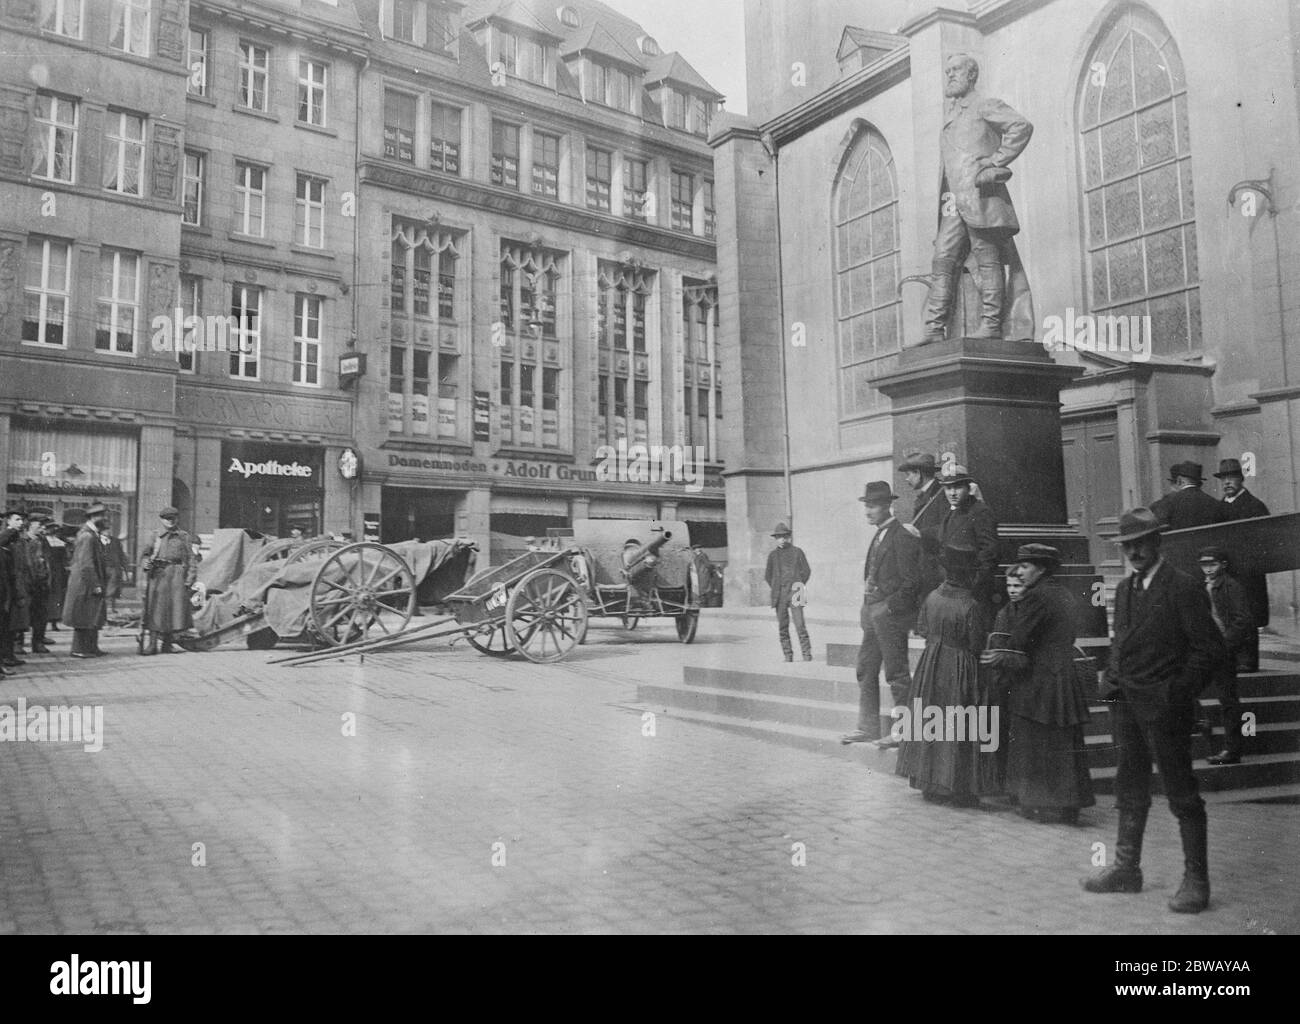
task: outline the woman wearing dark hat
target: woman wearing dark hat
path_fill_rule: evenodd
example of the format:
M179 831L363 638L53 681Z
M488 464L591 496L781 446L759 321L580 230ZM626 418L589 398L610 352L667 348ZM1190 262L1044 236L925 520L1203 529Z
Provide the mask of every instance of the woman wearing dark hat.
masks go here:
M141 569L149 577L143 627L149 636L142 653L156 655L158 638L162 638L162 654L176 653L173 643L176 634L189 629L192 623L192 608L190 594L196 580L197 568L193 553L193 543L189 534L177 528L178 510L169 506L159 512L160 526L147 543Z
M1008 621L1008 650L985 652L980 662L998 670L1014 670L1007 706L1010 714L1009 746L1006 763L1006 791L1018 801L1022 816L1047 823L1077 824L1079 809L1095 805L1084 740L1084 729L1089 713L1074 664L1074 599L1053 577L1061 561L1057 549L1041 544L1026 544L1017 551L1017 570L1026 590Z
M931 739L914 713L928 708L985 710L990 706L978 669L978 653L984 648L989 622L971 590L979 566L975 549L947 546L940 557L946 580L927 597L917 617L916 631L926 638L926 646L917 667L905 707L909 714L899 750L896 774L908 778L912 788L919 789L926 800L978 807L980 795L993 796L998 792L990 783L995 774L982 762L996 756L994 751L982 752L980 737Z

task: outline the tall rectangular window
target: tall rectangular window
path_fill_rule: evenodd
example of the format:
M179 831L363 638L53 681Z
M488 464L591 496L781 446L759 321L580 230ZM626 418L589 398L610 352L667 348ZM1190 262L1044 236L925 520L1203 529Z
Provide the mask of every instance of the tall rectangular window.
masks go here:
M552 135L535 132L533 138L534 142L532 176L532 193L552 199L558 199L558 186L560 167L560 138Z
M150 23L150 0L110 0L110 45L126 53L143 57L149 56Z
M713 180L705 179L702 186L703 200L703 206L704 234L708 237L716 237L716 218L714 184Z
M390 353L388 408L388 428L391 433L402 433L405 429L405 388L407 376L406 369L406 346L391 345Z
M628 72L616 68L612 68L608 70L605 102L609 106L623 111L632 112L632 84L631 77Z
M105 189L128 195L140 195L142 191L142 181L145 147L145 118L126 112L110 110L107 114L107 143L103 167L103 185Z
M413 311L416 316L430 316L432 254L428 245L419 245L413 249Z
M269 110L269 49L246 41L241 41L239 45L240 52L239 69L239 104L250 109L265 112Z
M326 98L328 67L324 63L300 57L298 63L297 120L315 126L322 127L326 126Z
M385 156L410 163L414 163L415 135L417 108L417 99L413 96L385 89L384 100L384 136Z
M702 97L690 97L691 121L690 129L695 134L707 136L711 119L712 105L710 101Z
M33 176L68 183L75 182L75 170L79 112L78 101L47 93L38 93L36 98Z
M517 36L499 29L494 29L495 41L495 58L502 66L506 74L513 76L517 74L518 66L517 51L518 45Z
M523 37L518 40L516 51L517 56L516 71L518 77L540 84L549 86L554 84L556 51L549 45L539 40Z
M260 288L244 284L233 284L230 315L233 319L229 375L236 378L257 379L261 344L261 334L262 292Z
M630 438L637 443L647 443L649 431L650 362L647 358L647 316L655 286L655 275L649 271L624 267L614 263L601 261L597 270L598 299L597 324L598 363L607 371L600 376L598 403L598 436L602 442L611 443Z
M674 89L670 93L667 104L667 126L671 128L686 129L690 99L687 93Z
M322 299L316 296L298 294L295 298L293 357L293 383L310 386L320 386Z
M500 268L501 296L500 318L507 331L500 378L502 441L507 443L531 447L559 448L561 444L559 413L560 385L566 346L560 344L557 320L562 254L551 250L503 241Z
M694 178L692 174L673 171L671 181L671 226L675 229L694 232L693 212L694 194Z
M623 168L623 216L647 220L647 161L625 158Z
M100 293L98 297L95 346L98 350L124 354L134 354L139 316L139 256L114 249L102 249L100 259Z
M325 181L308 175L298 174L295 210L295 241L300 245L313 248L324 248Z
M520 130L518 126L493 121L491 131L491 182L495 184L514 189L519 189Z
M41 0L41 26L43 30L73 38L81 38L82 30L82 16L83 0Z
M26 252L26 275L24 315L22 325L22 341L31 343L59 346L66 345L65 327L70 296L70 247L67 243L48 239L31 238L28 242Z
M461 134L462 112L459 108L433 102L430 107L431 114L430 155L430 168L452 174L460 174Z
M236 173L235 232L255 237L264 237L266 189L266 169L251 164L236 162Z
M588 207L604 211L611 211L611 178L612 154L607 151L588 147L586 151L586 186Z
M201 226L203 222L206 161L204 154L187 148L184 158L183 189L183 224L194 226Z
M438 301L438 317L443 320L455 321L455 280L456 258L449 249L443 251L439 254Z
M189 72L187 83L187 92L192 95L206 98L209 89L208 62L209 37L207 31L190 28L188 38L187 65Z
M419 0L392 0L392 38L401 41L412 43L416 43L416 31L417 9L421 5Z
M585 100L602 104L606 104L606 92L608 84L609 70L605 65L589 60L586 65Z
M201 297L202 279L196 276L182 275L179 284L178 307L187 322L192 316L196 322L201 322ZM179 370L184 373L194 374L197 369L197 346L203 332L202 328L184 327L183 323L184 331L181 343L176 353Z

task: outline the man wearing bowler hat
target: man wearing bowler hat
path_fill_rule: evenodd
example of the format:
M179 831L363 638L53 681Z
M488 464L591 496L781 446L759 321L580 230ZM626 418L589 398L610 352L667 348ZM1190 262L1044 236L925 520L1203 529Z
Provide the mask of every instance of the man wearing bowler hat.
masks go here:
M882 666L890 688L894 707L905 705L911 684L907 636L915 621L921 572L919 539L894 517L892 503L898 499L887 482L874 481L867 484L862 498L868 523L875 528L864 566L864 597L860 618L863 634L856 667L860 696L857 730L840 737L843 744L870 741L880 734L878 686ZM899 741L889 734L877 739L877 745L883 748L898 747Z
M1245 641L1239 649L1237 666L1240 671L1253 672L1258 670L1259 658L1259 629L1269 624L1270 614L1266 575L1261 574L1245 575L1233 573L1243 588L1252 619L1252 626ZM1238 459L1224 459L1214 476L1221 481L1223 499L1220 503L1225 519L1231 521L1268 516L1270 512L1266 505L1244 487L1244 472Z
M1175 490L1151 504L1150 510L1170 530L1175 530L1203 526L1225 521L1226 517L1220 503L1202 491L1203 479L1200 465L1189 462L1174 464L1170 471L1170 481Z
M920 590L918 594L918 606L923 603L925 596L942 582L944 574L939 564L940 538L943 522L949 507L942 487L937 480L938 469L934 455L912 452L900 463L899 470L915 493L911 525L921 540L922 573Z
M785 522L777 524L771 535L776 540L776 547L769 553L764 577L770 588L771 603L777 613L779 639L786 662L793 662L793 650L789 629L792 618L799 638L803 661L813 661L811 644L804 620L804 588L812 575L804 551L792 544L792 532Z
M107 618L106 597L109 581L109 574L102 535L108 524L109 516L107 508L100 502L87 509L85 523L76 534L63 610L62 619L74 631L71 655L77 658L95 658L106 654L99 648L98 635Z
M1117 541L1134 571L1117 586L1113 641L1100 695L1111 704L1112 734L1119 749L1114 789L1119 818L1114 863L1082 882L1086 891L1098 893L1142 891L1141 850L1150 804L1151 765L1154 758L1171 811L1178 819L1185 866L1183 881L1168 907L1178 913L1196 913L1208 907L1210 889L1208 876L1206 811L1192 769L1191 742L1197 699L1228 655L1203 585L1162 560L1160 533L1167 527L1151 510L1139 507L1121 514Z
M163 654L177 653L173 643L175 635L188 629L192 622L191 590L196 580L197 568L193 553L193 543L189 534L178 529L178 509L168 506L159 512L160 527L151 537L145 547L141 570L149 578L143 627L149 635L142 653L149 656L157 653L157 643L161 637Z

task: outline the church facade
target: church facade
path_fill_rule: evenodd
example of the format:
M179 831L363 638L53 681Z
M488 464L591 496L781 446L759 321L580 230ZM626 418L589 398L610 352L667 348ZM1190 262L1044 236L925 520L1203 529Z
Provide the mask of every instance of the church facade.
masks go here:
M1276 513L1297 511L1297 433L1300 423L1300 187L1293 154L1300 152L1296 10L1281 0L1261 0L1231 14L1210 1L996 0L943 9L904 0L872 4L747 0L750 117L728 121L713 135L719 216L720 349L725 389L736 395L726 422L729 603L763 604L762 569L773 523L788 515L813 568L813 601L824 608L856 606L868 530L857 499L868 480L890 480L908 513L912 494L895 468L916 445L894 433L889 399L876 386L919 341L941 194L939 143L945 117L943 65L952 54L967 53L981 65L977 89L1019 111L1035 128L1007 183L1021 226L1015 240L1032 292L1031 330L1022 338L1078 371L1062 392L1061 437L1069 524L1090 539L1090 560L1107 577L1124 571L1113 539L1120 512L1163 495L1172 464L1199 463L1214 496L1219 459L1240 458L1249 474L1245 484ZM1000 477L1009 463L1031 483L1035 472L1016 443L994 450L933 452ZM1274 626L1296 629L1296 574L1270 578Z

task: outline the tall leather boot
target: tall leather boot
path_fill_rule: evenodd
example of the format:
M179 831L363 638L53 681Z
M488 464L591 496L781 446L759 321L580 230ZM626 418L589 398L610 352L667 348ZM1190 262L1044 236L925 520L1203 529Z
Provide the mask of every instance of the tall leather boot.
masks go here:
M1185 872L1179 890L1168 903L1169 910L1178 913L1199 913L1209 905L1210 889L1208 875L1207 822L1204 817L1193 819L1183 818L1178 821L1185 862Z
M1005 293L1005 277L1002 264L992 265L980 265L977 269L977 281L981 305L981 318L979 327L971 337L982 339L1000 339L1002 335L1002 315Z
M1082 880L1083 889L1095 893L1141 893L1143 879L1140 863L1143 839L1149 808L1133 809L1120 808L1118 830L1114 863L1092 876Z
M933 262L929 295L924 315L925 332L921 344L944 341L946 337L946 326L950 315L955 288L955 281L957 270L956 261L948 258L936 258Z

